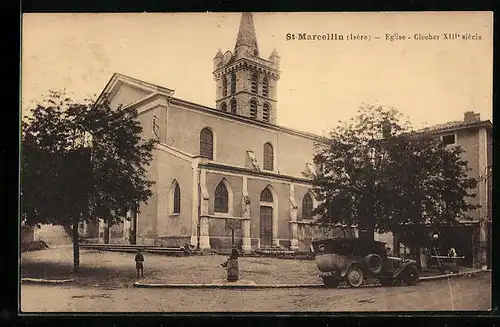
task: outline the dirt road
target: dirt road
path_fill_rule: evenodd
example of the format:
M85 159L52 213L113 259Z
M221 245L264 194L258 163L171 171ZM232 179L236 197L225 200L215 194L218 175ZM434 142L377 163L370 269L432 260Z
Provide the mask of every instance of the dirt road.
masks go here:
M280 311L284 312L317 311L323 312L336 311L368 311L489 310L491 306L491 273L482 273L471 277L425 282L413 287L375 287L355 289L252 289L235 290L227 289L178 289L106 288L80 287L76 285L52 286L21 284L21 303L23 312L201 312L237 312L248 311L259 312Z

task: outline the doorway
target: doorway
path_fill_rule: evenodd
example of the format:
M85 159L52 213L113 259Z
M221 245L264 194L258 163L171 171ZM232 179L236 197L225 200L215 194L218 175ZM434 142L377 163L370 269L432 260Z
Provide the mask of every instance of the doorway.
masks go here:
M273 208L269 206L260 206L260 241L261 247L269 247L272 245L273 225Z

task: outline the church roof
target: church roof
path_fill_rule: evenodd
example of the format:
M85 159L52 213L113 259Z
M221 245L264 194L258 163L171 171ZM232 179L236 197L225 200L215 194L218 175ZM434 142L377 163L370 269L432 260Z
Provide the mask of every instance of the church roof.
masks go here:
M236 42L235 49L240 46L244 45L248 46L257 50L258 55L258 48L256 35L254 26L253 21L253 17L251 13L244 12L242 15L239 29Z
M167 95L171 102L179 105L221 116L249 124L258 125L270 129L315 140L319 142L325 142L328 140L326 137L316 134L281 126L267 123L241 116L223 112L219 110L181 99L173 96L174 90L163 87L159 85L143 81L142 80L119 73L114 73L99 97L97 101L103 97L105 93L110 93L120 83L126 83L138 88L144 89L158 94Z

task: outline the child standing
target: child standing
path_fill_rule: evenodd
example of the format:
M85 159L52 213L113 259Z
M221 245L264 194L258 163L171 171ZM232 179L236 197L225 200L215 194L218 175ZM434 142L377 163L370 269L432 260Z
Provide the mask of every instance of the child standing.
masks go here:
M143 267L144 257L140 250L141 249L137 249L137 253L135 257L136 266L137 274L137 278L142 277L144 277L143 271Z
M448 255L451 259L451 264L452 262L451 268L451 272L454 273L458 273L457 264L457 254L455 248L451 247L448 252Z

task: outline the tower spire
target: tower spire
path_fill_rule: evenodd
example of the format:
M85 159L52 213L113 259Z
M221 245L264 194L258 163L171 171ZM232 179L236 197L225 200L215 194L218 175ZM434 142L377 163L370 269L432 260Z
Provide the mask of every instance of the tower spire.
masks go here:
M259 56L259 52L258 48L256 35L254 26L252 13L244 12L242 15L241 19L235 47L235 51L237 52L239 48L244 47L248 49L250 53L256 56Z
M275 49L268 59L260 58L252 13L243 13L241 19L233 54L230 50L223 53L218 51L213 59L214 66L213 75L216 82L216 108L224 113L241 116L271 124L276 124L277 102L277 82L280 76L279 65L280 57Z

